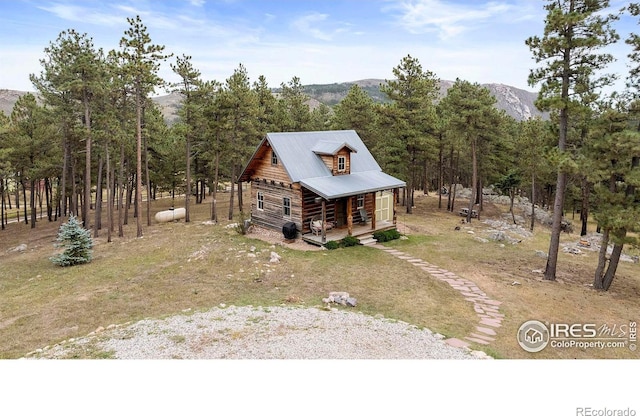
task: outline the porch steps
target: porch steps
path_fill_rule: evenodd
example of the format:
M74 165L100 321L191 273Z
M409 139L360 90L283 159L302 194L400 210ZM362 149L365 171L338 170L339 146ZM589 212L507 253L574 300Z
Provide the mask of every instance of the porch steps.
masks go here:
M360 245L375 245L378 241L373 238L373 234L365 234L357 237Z

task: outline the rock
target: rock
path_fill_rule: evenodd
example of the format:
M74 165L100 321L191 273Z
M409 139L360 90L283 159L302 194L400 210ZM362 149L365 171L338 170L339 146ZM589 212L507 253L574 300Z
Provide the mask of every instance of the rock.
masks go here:
M531 271L533 272L531 273L542 274L545 272L541 269L535 269Z
M477 350L475 350L470 352L470 355L475 357L485 359L490 357L485 353L485 352Z
M281 259L281 256L276 253L277 252L271 251L270 256L270 263L279 263Z
M474 241L475 240L481 243L487 243L490 241L486 239L481 237L474 237Z
M521 285L521 284L522 283L515 281L511 284L512 286Z
M575 247L564 247L563 250L563 252L571 254L576 254L574 255L582 254L582 251L579 249Z
M348 306L355 307L357 303L357 300L355 298L351 297L350 297L346 299L346 303Z
M256 257L256 254L254 253L249 253L248 252L247 257L254 258Z
M27 250L27 245L23 243L19 245L8 250L10 252L23 252Z
M489 238L496 241L506 241L509 239L503 231L497 231L495 230L490 232Z
M545 252L540 250L536 250L536 256L538 257L545 258L545 260L548 256L549 255Z

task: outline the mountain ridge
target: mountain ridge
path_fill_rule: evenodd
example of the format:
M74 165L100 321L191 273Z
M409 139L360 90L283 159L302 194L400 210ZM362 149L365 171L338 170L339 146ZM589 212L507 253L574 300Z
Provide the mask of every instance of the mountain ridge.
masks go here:
M309 84L302 87L310 99L308 103L312 109L322 104L332 106L340 102L345 97L352 86L357 85L365 91L377 103L390 102L380 90L380 85L387 81L383 79L371 78L353 81L328 84ZM534 104L538 94L500 83L480 84L487 88L496 99L496 108L503 110L510 116L519 121L538 116L544 119L548 119L548 114L539 111ZM177 112L180 107L181 97L179 93L172 93L152 98L160 107L165 118L169 124L177 120ZM0 110L7 115L11 113L13 106L20 96L25 95L27 91L0 89ZM448 89L453 85L455 81L440 80L440 97L445 96ZM274 92L279 89L275 88Z

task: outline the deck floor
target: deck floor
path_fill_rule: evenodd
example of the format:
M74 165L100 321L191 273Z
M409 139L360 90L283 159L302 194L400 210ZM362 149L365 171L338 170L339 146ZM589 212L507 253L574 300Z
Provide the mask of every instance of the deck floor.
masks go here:
M368 234L372 234L373 232L395 228L396 226L390 221L377 221L376 224L375 230L372 231L371 224L353 224L352 235L356 237ZM331 241L337 241L341 240L348 235L348 230L346 226L326 231L326 242ZM311 233L308 233L301 236L303 240L316 245L323 245L322 236Z

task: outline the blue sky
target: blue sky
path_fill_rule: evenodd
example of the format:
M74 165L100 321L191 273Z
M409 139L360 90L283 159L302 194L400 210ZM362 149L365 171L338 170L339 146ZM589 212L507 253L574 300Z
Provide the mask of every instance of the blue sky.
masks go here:
M423 67L445 80L463 79L481 83L502 83L533 91L538 89L527 85L528 71L536 65L524 41L529 36L542 34L545 14L542 0L450 0L203 0L143 1L113 0L109 2L61 0L0 0L0 88L34 90L27 75L40 72L39 59L44 57L44 49L64 30L72 28L93 38L95 45L106 50L117 49L121 38L128 27L126 18L140 15L154 43L166 46L166 51L178 56L191 55L194 66L202 72L203 79L225 81L242 62L253 81L263 74L271 87L275 87L297 75L303 84L345 82L368 78L391 79L394 67L408 54L418 58ZM619 59L609 70L626 76L628 47L621 42L610 51ZM616 28L623 39L638 28L637 21L627 18L616 23ZM167 61L160 73L168 81L176 81ZM626 1L612 0L612 9L618 10Z

